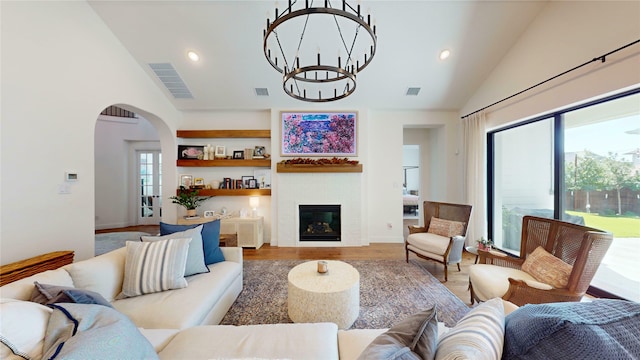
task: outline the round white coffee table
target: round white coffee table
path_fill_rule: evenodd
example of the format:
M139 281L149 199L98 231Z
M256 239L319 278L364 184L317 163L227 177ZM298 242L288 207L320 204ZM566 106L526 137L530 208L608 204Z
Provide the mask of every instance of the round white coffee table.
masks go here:
M333 322L341 329L347 329L353 324L359 314L359 272L352 266L344 262L327 260L328 266L328 272L323 274L317 272L317 261L311 261L303 263L291 269L288 275L288 314L291 320L297 323L320 322Z

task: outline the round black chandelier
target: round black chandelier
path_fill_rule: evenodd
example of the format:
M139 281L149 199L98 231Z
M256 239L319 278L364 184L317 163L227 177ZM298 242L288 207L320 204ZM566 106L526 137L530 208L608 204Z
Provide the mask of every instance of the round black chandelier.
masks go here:
M274 22L267 19L267 26L263 33L263 51L267 60L283 77L283 89L288 95L296 99L309 102L328 102L342 99L352 94L356 88L356 77L371 61L375 55L377 42L376 25L371 25L371 14L361 15L361 6L358 2L355 8L345 1L333 1L340 4L334 8L331 1L291 1L281 14L276 5Z

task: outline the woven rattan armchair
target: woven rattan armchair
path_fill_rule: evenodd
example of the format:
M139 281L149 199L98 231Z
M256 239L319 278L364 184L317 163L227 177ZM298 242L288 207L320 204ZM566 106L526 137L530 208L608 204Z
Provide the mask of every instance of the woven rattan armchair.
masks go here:
M472 304L476 301L485 301L493 297L501 297L519 306L530 303L535 304L540 303L578 301L584 296L605 254L614 239L611 233L580 225L552 219L529 216L525 216L523 220L520 257L509 256L498 252L479 251L480 260L479 264L471 266L469 272L469 286ZM540 245L549 253L572 266L566 288L551 288L526 279L527 274L522 271L521 267L527 257Z
M457 204L428 201L424 201L423 205L424 221L424 227L414 226L409 226L409 235L405 241L406 261L409 262L409 251L421 258L436 261L444 265L445 282L448 280L448 264L456 264L460 272L460 265L468 224L472 209L472 205ZM464 224L460 235L456 236L444 237L428 233L432 217L446 220L460 222Z

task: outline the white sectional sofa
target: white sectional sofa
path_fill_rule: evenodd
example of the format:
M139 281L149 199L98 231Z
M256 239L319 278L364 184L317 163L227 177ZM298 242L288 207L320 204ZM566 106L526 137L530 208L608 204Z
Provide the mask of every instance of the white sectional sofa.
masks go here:
M611 300L603 300L591 303L570 303L517 307L498 298L482 303L473 309L451 329L438 322L436 308L427 309L406 319L398 319L398 323L390 329L367 329L339 330L334 323L271 324L240 326L217 325L242 289L242 250L238 248L221 248L226 260L209 266L211 272L188 277L188 287L123 299L117 299L123 279L125 250L120 249L100 256L34 275L0 287L0 359L22 359L58 358L133 359L323 359L414 359L427 353L426 357L441 360L465 358L481 359L514 358L552 358L566 350L585 350L580 354L595 354L604 359L623 353L640 358L640 345L631 335L640 332L640 304ZM110 302L107 306L83 303L56 303L48 307L29 300L34 289L34 281L96 292ZM575 330L582 334L580 338L571 338L575 346L568 348L563 345ZM579 320L567 323L566 314ZM563 326L549 326L551 320Z
M110 302L114 308L126 315L139 327L153 329L182 329L193 326L219 324L222 319L242 290L243 283L242 270L242 249L235 247L221 247L225 261L208 265L210 272L187 277L188 287L121 299L116 299L122 290L125 268L126 248L121 248L90 259L72 263L61 268L34 275L0 287L0 297L23 300L30 300L35 281L44 284L72 287L97 292Z

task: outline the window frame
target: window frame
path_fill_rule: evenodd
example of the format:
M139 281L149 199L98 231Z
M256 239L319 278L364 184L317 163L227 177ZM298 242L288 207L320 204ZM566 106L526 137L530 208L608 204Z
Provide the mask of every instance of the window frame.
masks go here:
M615 100L628 96L640 94L640 87L635 88L580 104L564 108L537 116L533 118L511 124L488 131L486 135L487 147L487 206L486 210L487 218L487 231L489 238L494 238L494 222L495 216L494 212L495 180L495 135L504 131L524 126L540 121L547 120L553 117L553 135L554 139L553 144L553 171L554 200L553 219L560 219L560 210L564 208L564 195L565 190L564 177L564 137L563 115L569 112L593 106ZM622 299L622 298L605 290L590 286L587 293L594 296L606 298Z

